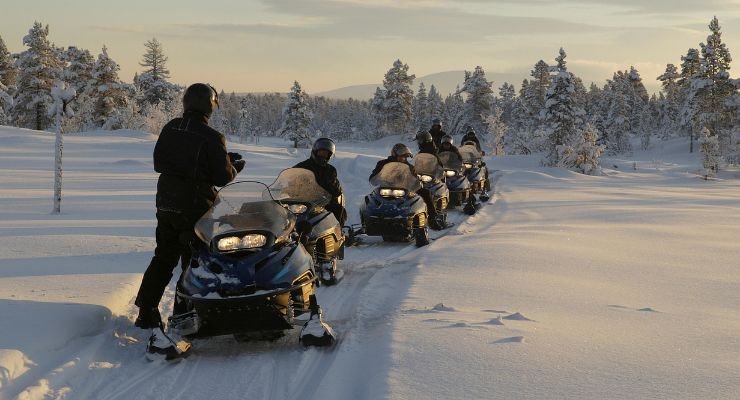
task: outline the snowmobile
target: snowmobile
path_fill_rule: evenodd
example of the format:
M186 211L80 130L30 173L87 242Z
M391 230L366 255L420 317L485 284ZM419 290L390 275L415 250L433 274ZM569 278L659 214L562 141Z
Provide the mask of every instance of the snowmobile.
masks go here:
M277 339L299 322L295 317L310 312L309 320L303 325L299 341L308 346L330 346L336 339L330 326L322 321L321 312L314 293L318 278L311 255L301 242L306 240L311 228L309 222L297 223L297 216L282 203L274 199L266 184L252 181L241 181L222 187L213 206L195 225L196 240L192 245L193 255L176 286L174 314L168 321L168 332L189 338L206 337L231 334L238 340L263 339Z
M443 151L438 154L438 157L442 163L445 175L445 181L450 193L450 201L447 208L454 208L458 206L463 206L463 210L466 214L470 215L474 214L476 210L475 199L472 193L472 188L470 182L467 178L462 161L458 157L456 153L448 151Z
M471 185L472 192L479 195L479 200L484 202L489 200L489 183L486 178L486 168L485 163L483 163L481 154L473 142L467 142L458 149L463 159L463 165L465 168L465 174Z
M426 202L415 192L422 188L419 178L413 174L409 165L401 162L390 162L383 167L379 173L370 179L370 184L375 188L365 199L360 209L362 232L370 236L382 236L384 241L409 241L415 238L417 247L428 244L427 214Z
M444 181L445 173L439 160L435 155L424 153L419 153L416 157L414 163L414 169L422 183L423 187L429 190L432 194L438 217L437 222L440 227L447 227L447 207L449 203L450 193Z
M344 250L345 238L341 225L333 213L328 211L324 208L331 198L330 194L318 184L312 171L301 168L290 168L282 171L270 187L271 193L297 217L298 222L303 221L310 223L311 229L305 244L306 249L313 257L322 284L332 285L337 283L343 275L342 271L337 269L337 260L344 260ZM343 206L343 195L338 202Z

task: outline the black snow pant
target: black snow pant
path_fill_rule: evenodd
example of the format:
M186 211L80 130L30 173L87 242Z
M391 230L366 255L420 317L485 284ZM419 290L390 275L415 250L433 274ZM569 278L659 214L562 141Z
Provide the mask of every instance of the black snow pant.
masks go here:
M432 193L429 189L425 188L420 188L417 192L422 198L426 204L427 208L430 218L436 218L437 213L438 214Z
M164 211L158 210L156 215L158 224L156 230L156 244L155 253L143 277L135 302L138 307L144 309L157 308L166 287L172 278L174 269L180 261L184 270L191 257L190 243L194 236L193 230L196 222L203 213L182 213L171 211Z

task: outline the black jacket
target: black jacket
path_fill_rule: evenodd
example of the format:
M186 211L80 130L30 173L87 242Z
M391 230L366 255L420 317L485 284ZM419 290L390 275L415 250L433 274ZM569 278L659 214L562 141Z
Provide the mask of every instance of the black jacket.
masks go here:
M444 150L441 146L439 150L440 153L443 152L447 151L455 153L458 157L461 162L463 161L461 154L456 146L452 145L451 146L449 149Z
M432 135L432 136L434 143L438 148L441 144L441 138L446 135L446 132L444 131L440 128L437 129L435 124L428 132Z
M419 147L419 153L437 154L439 150L439 145L438 145L433 142L428 142L421 144Z
M466 133L463 137L461 141L461 145L462 145L466 142L471 141L475 143L478 151L481 152L481 148L479 140L475 134L468 134Z
M295 165L294 168L301 168L309 170L313 172L318 184L328 192L335 198L343 194L341 185L338 179L337 172L334 166L327 164L326 166L322 166L317 163L311 158L310 158Z
M378 161L375 168L371 173L369 177L369 179L371 179L381 171L384 166L392 162L398 162L396 158L392 156L389 156L388 158ZM405 164L408 165L413 175L416 175L414 168L410 163L406 162Z
M212 205L216 196L215 186L224 186L233 180L237 173L230 161L226 151L224 135L207 125L207 118L200 113L186 113L183 117L174 119L163 127L154 149L154 170L160 174L157 186L156 205L159 210L201 214L208 210Z

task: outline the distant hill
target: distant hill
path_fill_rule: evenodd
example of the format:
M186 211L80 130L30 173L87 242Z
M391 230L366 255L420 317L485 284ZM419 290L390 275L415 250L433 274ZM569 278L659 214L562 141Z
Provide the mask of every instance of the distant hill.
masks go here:
M454 92L457 85L462 85L464 78L464 71L448 71L415 78L413 85L414 92L416 91L420 82L424 82L427 92L432 84L434 85L443 97ZM327 91L315 93L311 93L312 96L322 96L330 98L341 99L353 98L362 100L371 99L375 93L376 87L382 86L382 82L375 84L354 85ZM527 77L528 71L522 74L512 73L486 73L487 79L493 81L494 91L497 95L500 86L505 82L513 84L518 92L522 80Z

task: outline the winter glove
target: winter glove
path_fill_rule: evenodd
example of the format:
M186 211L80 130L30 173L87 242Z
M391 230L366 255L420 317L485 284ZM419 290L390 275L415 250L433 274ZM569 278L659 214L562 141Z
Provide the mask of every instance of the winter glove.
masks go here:
M242 158L244 157L240 154L235 152L229 152L228 155L229 159L232 164L236 161L244 159Z
M242 159L239 159L232 162L232 166L236 169L237 173L241 172L243 169L246 163L246 161Z

